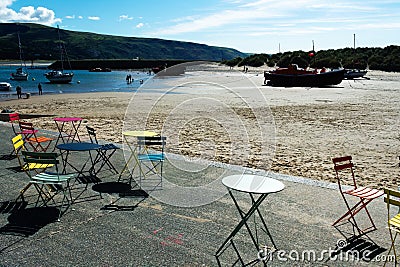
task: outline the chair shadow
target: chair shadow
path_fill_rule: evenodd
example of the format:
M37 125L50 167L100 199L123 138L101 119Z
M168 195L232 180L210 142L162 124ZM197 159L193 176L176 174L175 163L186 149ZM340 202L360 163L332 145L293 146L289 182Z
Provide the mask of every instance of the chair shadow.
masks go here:
M0 155L0 160L5 160L9 161L17 158L16 155L12 154L9 154L5 155Z
M0 213L12 213L25 209L28 204L26 201L17 201L19 202L13 201L3 201L5 202L0 202Z
M352 261L359 261L361 260L365 262L369 262L373 261L376 257L386 251L386 249L376 244L373 240L368 237L362 236L354 236L346 240L343 239L338 241L334 250L327 261L337 260L337 259L349 262Z
M132 189L131 185L126 183L120 182L105 182L103 183L99 183L92 186L92 190L93 190L101 194L103 193L110 194L118 194L119 198L111 203L106 205L101 208L101 210L127 211L132 211L137 207L139 203L148 197L148 195L145 191L138 189ZM143 198L139 202L134 205L125 206L115 204L122 198L126 198L128 197Z
M5 169L12 171L14 173L21 173L25 171L20 167L22 166L15 166L13 167L8 167Z
M35 234L42 228L49 224L54 222L58 220L60 211L55 207L32 207L34 208L20 209L10 214L8 218L9 223L5 225L0 228L0 234L7 235L14 235L19 236L28 237Z

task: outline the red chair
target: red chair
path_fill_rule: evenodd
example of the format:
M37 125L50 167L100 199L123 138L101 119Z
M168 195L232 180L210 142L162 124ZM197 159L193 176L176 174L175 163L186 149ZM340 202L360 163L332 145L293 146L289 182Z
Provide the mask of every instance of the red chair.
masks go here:
M13 131L15 134L16 135L20 134L20 130L18 129L17 128L15 124L19 124L20 118L18 113L10 113L9 116L9 121L11 124Z
M33 148L35 152L46 152L51 143L54 139L43 136L38 136L36 135L38 131L39 130L34 129L33 124L29 122L25 122L19 121L19 125L20 127L21 133L24 137L24 141L29 144Z
M354 171L354 165L352 162L352 156L346 156L332 159L334 166L338 183L339 189L347 208L347 212L336 221L333 224L333 226L337 226L340 222L344 222L348 221L355 227L360 235L376 230L376 227L370 214L366 206L373 200L383 195L384 193L383 191L366 187L358 187L356 181ZM368 217L371 225L361 230L357 223L355 216L358 213L364 209ZM350 196L358 198L358 202L351 207L348 200L347 200L346 196ZM352 181L351 189L343 189L344 185L341 182L346 179Z

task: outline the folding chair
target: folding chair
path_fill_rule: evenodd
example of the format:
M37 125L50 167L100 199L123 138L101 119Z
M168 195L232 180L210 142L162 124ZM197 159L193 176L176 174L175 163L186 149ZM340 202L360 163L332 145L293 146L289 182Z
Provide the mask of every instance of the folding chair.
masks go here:
M20 127L21 133L24 137L25 142L29 143L32 148L33 148L35 152L46 152L51 143L54 139L43 136L37 136L38 131L34 128L32 123L19 121L19 125Z
M20 133L20 130L18 129L17 128L16 124L19 124L20 119L19 114L17 113L10 113L9 116L9 121L11 124L14 134L16 135ZM19 125L18 126L19 129Z
M25 151L26 149L25 148L23 139L21 134L19 134L13 138L12 139L13 146L15 155L19 163L20 167L21 170L24 171L33 170L37 173L39 173L48 168L50 168L54 166L54 164L33 163L25 163L22 158L21 151ZM29 183L20 191L20 195L23 199L23 193L33 184ZM54 189L50 187L50 190Z
M346 156L332 159L334 166L338 183L339 189L347 208L347 212L336 221L332 224L335 226L339 223L344 221L348 221L353 225L353 229L356 228L360 236L377 229L370 214L366 206L373 200L383 195L384 193L383 191L366 187L357 187L356 180L354 172L354 165L352 162L352 156ZM364 229L360 229L354 216L362 210L365 210L366 214L368 215L369 221L371 225ZM344 179L349 178L352 182L352 189L344 189L341 181L346 180ZM346 195L352 196L358 198L358 202L351 207L348 200L346 199Z
M103 144L99 144L98 141L95 129L93 127L87 126L86 126L89 137L91 142L97 144L101 145L101 147L99 150L98 156L96 157L94 165L98 163L101 163L100 167L97 171L97 173L101 171L102 168L106 165L108 166L110 171L115 172L115 175L119 173L115 167L112 163L110 159L118 149L121 149L119 147L111 143Z
M38 173L36 172L32 172L33 170L28 168L26 172L30 179L30 184L34 185L34 186L38 193L38 197L36 203L36 207L41 199L44 206L47 206L48 202L53 201L56 206L58 204L55 200L57 193L62 192L63 196L60 208L59 219L62 213L61 210L64 205L65 199L68 203L64 212L67 210L72 202L72 197L69 184L70 180L74 178L74 174L60 174L58 167L59 162L57 158L57 153L39 152L34 152L22 151L22 155L24 156L24 160L26 164L53 164L56 172L42 172ZM51 187L54 189L51 191L45 190L45 187ZM23 196L24 192L21 192L17 199L21 196L23 199Z
M397 236L400 232L400 215L399 211L400 203L400 192L395 190L388 189L384 189L385 196L384 200L387 204L388 224L389 233L391 238L391 246L388 252L384 266L386 266L387 260L390 258L389 255L392 249L395 257L395 266L398 266L398 258L396 253L395 242ZM397 206L395 214L396 213L397 213L395 216L391 217L391 207L394 207L392 206ZM393 232L395 232L394 236L393 237Z
M24 162L21 158L21 151L26 151L25 144L24 146L24 141L21 134L19 134L13 138L12 139L13 146L15 155L18 160L21 170L36 169L44 169L49 168L54 166L54 164L33 163L28 164Z
M147 181L156 180L156 183L153 188L162 187L163 169L163 165L165 158L164 150L166 143L166 137L162 136L155 136L153 137L138 137L138 141L139 153L137 157L139 164L139 186L143 187L142 186L142 180L146 178ZM147 178L147 177L151 175L157 178Z

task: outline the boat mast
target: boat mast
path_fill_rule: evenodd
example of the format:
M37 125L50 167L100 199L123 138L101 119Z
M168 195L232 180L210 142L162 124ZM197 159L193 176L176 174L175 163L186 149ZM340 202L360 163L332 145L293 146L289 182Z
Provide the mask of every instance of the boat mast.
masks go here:
M26 64L23 56L23 52L21 43L20 39L20 35L19 32L20 34L19 30L17 33L18 41L19 53L20 61L21 69L24 65L25 69L25 73L26 71Z
M63 61L64 61L63 56L63 46L61 41L60 34L59 25L57 25L58 36L59 42L60 54L61 64L61 68L62 72L64 70Z

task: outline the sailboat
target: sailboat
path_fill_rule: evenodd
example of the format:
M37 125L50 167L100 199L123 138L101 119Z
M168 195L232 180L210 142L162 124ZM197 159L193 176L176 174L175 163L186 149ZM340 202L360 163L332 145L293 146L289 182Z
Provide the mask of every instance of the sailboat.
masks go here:
M24 63L22 49L19 32L18 33L18 44L19 48L20 62L21 66L15 70L17 71L11 74L13 80L20 81L27 81L28 79L29 74L27 73L25 64Z
M53 70L48 72L44 74L47 79L52 83L60 84L69 83L71 82L74 75L74 73L72 72L65 72L64 69L64 56L67 60L70 68L71 68L70 65L66 51L65 46L61 41L59 27L57 24L59 42L61 62L61 69L59 70Z

